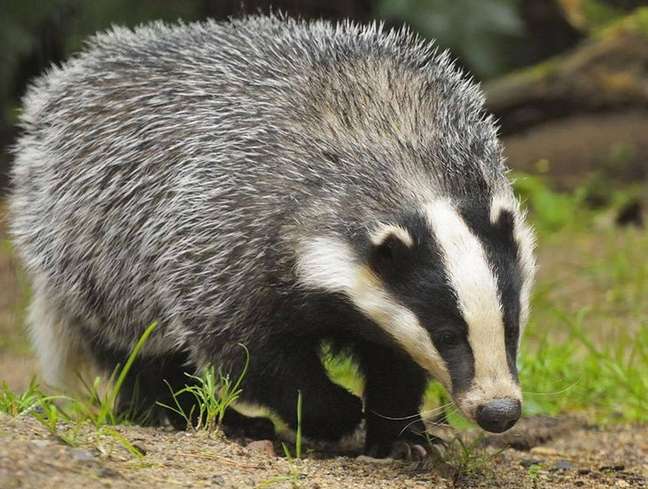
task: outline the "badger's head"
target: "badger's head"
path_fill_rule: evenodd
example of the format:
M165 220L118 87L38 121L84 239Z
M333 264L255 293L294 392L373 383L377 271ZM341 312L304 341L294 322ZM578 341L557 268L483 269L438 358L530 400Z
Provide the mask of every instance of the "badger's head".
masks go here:
M458 202L440 198L427 202L419 208L404 212L392 222L378 222L368 229L366 239L353 244L334 236L323 236L302 244L299 254L298 271L303 284L345 294L358 309L384 331L417 362L445 386L462 412L489 432L502 432L513 426L520 416L522 396L518 380L516 361L520 337L528 315L529 297L534 275L533 236L526 224L514 197L507 193L493 198L488 204L477 205L469 200Z

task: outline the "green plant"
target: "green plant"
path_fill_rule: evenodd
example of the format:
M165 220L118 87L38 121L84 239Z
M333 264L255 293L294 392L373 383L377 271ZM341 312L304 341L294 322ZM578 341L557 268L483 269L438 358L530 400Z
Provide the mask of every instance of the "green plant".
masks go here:
M289 465L289 469L288 474L276 476L261 483L259 487L264 488L270 487L276 484L285 482L290 483L292 487L296 488L300 487L299 481L301 480L302 476L297 467L297 461L301 460L302 456L302 395L301 390L298 390L297 403L297 426L295 438L295 454L294 458L286 443L282 443L282 448Z
M105 435L113 439L127 451L133 458L141 460L144 456L144 454L137 447L132 444L129 439L114 429L107 426L104 426L99 429L99 434Z
M35 380L32 379L28 387L23 393L17 394L10 389L5 381L0 386L0 411L12 416L17 416L30 413L35 409L41 406L49 400L54 399L43 394Z
M108 426L128 421L127 416L116 411L116 402L121 388L135 360L157 325L153 322L145 331L136 344L123 367L117 367L109 379L115 379L106 394L102 394L103 380L97 377L91 387L86 386L86 395L78 398L60 395L46 396L33 378L26 391L20 394L14 393L5 382L0 387L0 410L12 416L31 415L53 436L69 446L78 446L78 434L82 426L89 422L94 426L98 434L110 437L123 447L134 457L141 458L142 454L127 438ZM61 421L72 427L65 430L61 430Z
M581 220L575 217L586 212L583 203L583 191L578 191L571 193L559 193L552 190L548 185L544 177L518 173L514 175L514 189L531 213L534 226L541 233L554 233Z
M455 485L461 480L487 475L493 476L493 460L503 452L504 448L490 453L483 445L483 437L478 437L466 443L459 434L445 443L445 448L442 452L441 459L451 469L453 480Z
M258 487L262 489L271 487L278 484L288 483L295 489L301 487L300 481L303 475L299 472L296 461L293 457L289 449L283 442L282 447L289 466L288 473L286 474L276 476L260 483Z
M588 310L584 309L573 317L560 310L553 310L554 317L564 326L565 338L560 341L552 341L547 333L534 345L522 352L521 384L525 387L525 410L527 414L549 413L556 414L566 411L587 410L604 422L618 416L630 420L645 420L648 416L648 327L643 327L633 336L621 335L611 344L596 346L586 333L585 323L588 317Z
M302 395L301 390L298 391L297 406L297 426L295 446L296 456L297 459L301 459L302 453Z
M68 414L69 418L91 422L97 428L107 425L114 425L131 421L133 413L127 412L122 412L117 409L117 403L120 391L133 364L151 335L157 327L157 322L153 322L147 327L134 346L123 366L118 365L111 374L107 382L98 376L90 386L81 379L86 395L69 403L64 407L75 414ZM105 389L106 384L111 388Z
M245 362L242 370L236 379L232 380L229 373L216 372L213 366L208 367L199 375L187 375L188 379L192 384L174 392L171 386L167 383L174 402L173 406L163 403L158 404L181 416L186 421L187 426L197 430L203 428L210 432L215 430L221 425L227 409L238 399L242 391L241 384L247 372L249 364L249 352L245 345L239 344L245 353ZM180 402L179 397L187 394L192 396L196 402L192 404L191 412L187 412Z

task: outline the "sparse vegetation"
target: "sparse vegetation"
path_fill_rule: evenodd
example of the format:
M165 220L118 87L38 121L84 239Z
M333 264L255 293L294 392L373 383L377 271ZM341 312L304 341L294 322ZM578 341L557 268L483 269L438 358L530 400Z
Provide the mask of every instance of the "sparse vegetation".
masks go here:
M53 398L45 396L40 389L36 381L32 379L29 385L25 391L21 393L15 393L9 387L5 381L0 384L0 411L12 416L16 416L29 413L49 402Z
M211 433L221 425L227 409L238 399L242 391L241 386L249 365L249 353L246 347L240 344L245 353L245 361L241 373L233 380L229 374L218 371L211 365L199 375L188 375L188 381L195 381L175 393L169 385L175 405L168 405L160 402L160 405L181 416L186 422L188 428L199 429L205 429ZM196 401L189 413L184 409L179 401L179 397L184 394L190 394Z
M453 481L455 485L462 480L470 479L485 475L493 477L494 473L492 466L493 459L499 455L503 450L499 450L494 452L484 449L482 445L483 439L479 437L467 442L463 440L461 436L455 436L446 443L442 459L452 470Z
M90 424L96 429L97 433L112 438L132 455L138 457L143 456L126 438L110 426L129 422L127 413L120 413L117 409L117 400L120 390L133 363L157 325L152 322L141 336L131 352L124 366L118 366L107 381L97 377L91 386L86 386L86 394L75 398L63 395L49 396L45 394L33 378L26 391L19 394L12 391L5 382L0 387L0 411L12 416L31 415L54 437L65 444L71 446L77 446L77 435L83 425Z

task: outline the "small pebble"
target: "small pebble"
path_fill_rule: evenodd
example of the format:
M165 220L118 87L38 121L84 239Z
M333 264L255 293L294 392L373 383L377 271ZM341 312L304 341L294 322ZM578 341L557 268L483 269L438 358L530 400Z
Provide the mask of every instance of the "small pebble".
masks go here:
M70 450L72 458L76 461L84 463L87 462L92 462L96 460L96 457L92 453L88 451L83 449L74 448Z
M521 460L520 465L524 467L524 468L528 468L534 465L538 465L544 462L540 459L530 458L527 459L525 459Z
M551 468L551 470L557 471L568 470L572 469L574 466L570 461L566 460L559 460L553 464Z
M267 456L272 457L276 457L276 455L273 444L270 440L259 440L250 442L247 446L248 449L265 454Z
M552 448L551 448L539 446L537 447L531 448L530 453L537 455L550 456L559 456L560 452Z
M141 453L139 454L145 455L147 454L147 450L140 444L137 444L133 443L133 447Z
M31 444L39 448L44 448L50 445L50 442L47 440L36 439L31 441Z
M115 470L108 467L101 467L97 472L98 477L103 478L114 478L121 477L121 474Z
M222 486L225 484L225 480L223 476L221 475L213 475L211 479L211 481L214 485L218 486Z
M389 458L384 458L380 459L363 455L356 457L356 461L364 463L368 463L378 465L388 465L393 463L395 459Z

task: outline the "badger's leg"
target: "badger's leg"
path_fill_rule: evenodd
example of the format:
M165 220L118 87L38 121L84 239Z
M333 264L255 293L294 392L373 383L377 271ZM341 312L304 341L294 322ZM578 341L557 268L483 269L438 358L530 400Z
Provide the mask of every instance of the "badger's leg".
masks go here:
M300 343L292 339L271 347L267 346L256 351L250 349L250 366L243 385L242 401L264 406L277 415L293 429L297 428L297 410L298 392L302 393L302 432L307 437L324 440L336 440L353 431L362 418L362 401L342 387L332 382L327 375L319 356L319 346L311 342Z
M86 356L79 330L70 318L50 301L42 288L35 284L27 321L29 333L40 364L40 371L44 381L47 385L61 389L71 391L77 390L81 381L89 380L87 373L90 366Z
M117 406L118 413L142 424L159 425L168 420L176 429L187 429L187 421L180 415L160 405L160 403L176 408L172 393L176 393L188 385L192 385L196 382L186 374L195 374L195 369L188 361L188 355L183 352L172 352L162 355L141 356L135 359L120 389ZM98 366L109 376L115 369L124 366L130 353L124 350L113 348L98 341L90 341L90 350ZM188 416L192 411L196 412L194 397L188 393L183 393L175 396L181 408Z
M193 395L186 392L178 394L184 387L197 385L197 381L187 374L195 374L196 368L189 362L189 355L183 352L176 352L155 356L146 356L135 359L120 390L117 408L119 413L142 424L159 425L167 421L177 429L187 429L187 419L180 414L159 404L163 404L176 408L176 399L181 410L189 417L192 424L197 423L198 408L197 401ZM226 435L260 439L273 438L274 429L271 421L265 418L247 417L227 408L223 421L223 430ZM119 366L123 366L127 360L129 353L124 351L110 348L97 342L92 342L91 350L96 361L105 372L110 373ZM171 392L177 393L174 399Z
M263 440L274 439L275 435L275 430L272 421L266 417L258 416L246 416L233 409L227 408L223 420L222 430L226 436L238 438L243 437L258 440Z
M425 427L420 416L420 407L427 380L425 372L409 358L401 353L387 347L366 343L358 347L361 365L365 375L365 408L367 428L365 452L373 457L385 457L390 455L397 441L425 442Z

